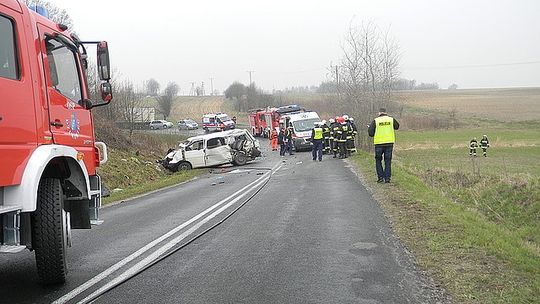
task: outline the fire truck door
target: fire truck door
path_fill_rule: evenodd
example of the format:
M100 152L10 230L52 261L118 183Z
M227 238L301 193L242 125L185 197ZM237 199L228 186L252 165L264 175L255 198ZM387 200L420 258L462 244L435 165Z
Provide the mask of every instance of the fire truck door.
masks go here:
M84 108L82 100L86 98L85 94L82 70L76 47L70 44L68 39L55 37L54 33L44 26L39 25L39 31L43 38L42 45L42 50L49 110L50 127L55 143L62 145L72 146L81 152L85 153L85 160L89 160L93 159L93 128L91 120L90 111Z
M25 30L20 13L0 5L0 186L16 184L20 182L25 166L21 166L36 146L36 121L34 99L32 87L32 81L27 48L24 37Z
M266 125L268 129L268 132L271 132L272 127L273 129L272 117L272 113L266 113L265 116Z

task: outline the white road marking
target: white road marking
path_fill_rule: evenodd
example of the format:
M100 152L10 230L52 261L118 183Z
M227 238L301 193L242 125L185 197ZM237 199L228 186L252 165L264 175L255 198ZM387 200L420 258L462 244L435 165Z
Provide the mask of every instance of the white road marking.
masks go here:
M220 208L175 238L156 250L151 254L124 272L107 283L79 302L80 303L86 303L91 299L97 296L126 279L134 275L149 264L160 257L187 237L192 234L203 225L224 211L249 193L249 190L255 189L264 183L266 181L262 179L259 183L253 186L248 190Z
M60 298L53 302L53 304L59 304L67 302L91 287L103 280L111 274L151 249L161 242L170 237L179 231L202 217L234 197L245 191L247 189L258 183L266 177L268 173L266 173L254 181L210 207L184 223L171 230L165 234L151 242L117 263L111 266L107 269L71 291ZM270 172L271 173L278 167L279 163L274 166Z

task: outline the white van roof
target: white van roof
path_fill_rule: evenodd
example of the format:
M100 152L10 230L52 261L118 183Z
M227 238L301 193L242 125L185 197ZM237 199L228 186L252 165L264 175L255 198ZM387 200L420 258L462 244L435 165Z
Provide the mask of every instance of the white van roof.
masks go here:
M203 119L204 117L208 117L212 118L218 116L216 117L221 117L228 116L227 114L223 113L207 113L203 115Z
M298 113L283 115L287 117L288 117L290 121L294 121L306 119L316 118L320 118L316 112L304 112L302 113Z
M202 139L206 139L206 140L219 137L224 137L244 134L252 135L244 129L234 129L232 130L224 131L206 134L197 136L191 137L186 140L191 141Z

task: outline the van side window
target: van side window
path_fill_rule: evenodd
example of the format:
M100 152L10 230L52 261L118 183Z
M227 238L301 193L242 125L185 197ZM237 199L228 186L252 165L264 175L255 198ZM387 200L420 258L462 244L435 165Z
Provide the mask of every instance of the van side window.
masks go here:
M203 144L202 139L201 141L197 141L192 143L192 144L187 147L186 148L187 151L192 150L202 150L203 148Z
M13 22L9 19L5 17L0 15L0 77L16 80L19 79L19 70L17 62L15 39L15 35L14 26Z
M225 139L223 138L212 138L207 141L207 147L208 149L212 149L220 146L225 145Z
M51 86L55 88L60 93L71 100L77 103L81 102L81 87L75 54L62 43L52 38L47 38L45 43L46 43L47 56L49 65L49 69L52 82Z

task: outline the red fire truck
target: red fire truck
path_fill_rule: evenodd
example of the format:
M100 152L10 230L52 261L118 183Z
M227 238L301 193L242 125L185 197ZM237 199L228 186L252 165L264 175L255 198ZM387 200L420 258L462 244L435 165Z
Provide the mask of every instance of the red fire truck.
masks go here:
M251 131L253 136L258 137L267 137L268 124L266 120L266 114L268 113L269 109L251 109L253 110L249 110L249 115L248 113Z
M101 183L95 169L107 160L106 145L95 141L91 109L109 103L112 98L108 49L106 41L82 42L63 25L52 22L43 8L37 7L33 12L20 0L0 0L0 253L15 253L27 249L35 251L37 270L42 281L46 284L64 282L66 277L66 249L70 244L71 229L89 229L92 223L98 223L98 212L101 202ZM86 47L89 43L97 45L97 65L103 102L90 100L86 72L88 66Z
M254 109L249 111L249 121L252 132L253 135L259 137L268 137L271 129L279 129L280 120L284 115L289 114L301 112L306 111L298 105L288 105L275 108L275 107L263 109Z

